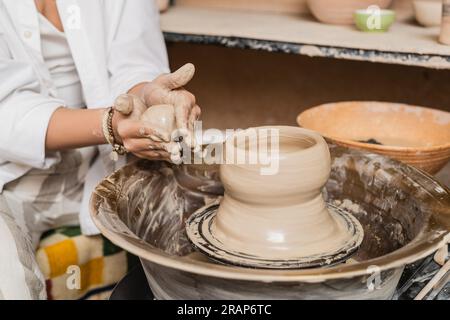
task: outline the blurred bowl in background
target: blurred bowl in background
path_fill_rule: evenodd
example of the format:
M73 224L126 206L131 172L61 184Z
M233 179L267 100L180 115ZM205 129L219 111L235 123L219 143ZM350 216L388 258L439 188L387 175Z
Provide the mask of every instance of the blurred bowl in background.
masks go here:
M365 9L374 5L379 7L382 9L386 9L391 4L392 0L307 0L308 7L314 16L321 22L331 24L346 24L351 25L353 22L353 15L356 10Z
M391 6L390 5L390 9L395 11L396 13L396 17L397 21L408 21L413 19L414 17L413 0L393 0L393 2Z
M326 138L340 145L352 148L367 150L393 158L414 166L431 174L436 173L446 165L450 158L450 113L443 111L428 108L385 102L343 102L326 104L309 109L300 114L297 119L298 124L302 127L319 132Z
M358 29L365 32L384 32L388 31L390 27L395 21L396 15L393 10L385 10L387 9L380 10L380 25L373 24L369 19L373 16L373 12L364 8L363 10L359 10L355 11L354 16L355 24Z
M442 16L442 9L443 5L441 0L414 0L413 2L416 20L422 25L426 27L438 26L441 24Z

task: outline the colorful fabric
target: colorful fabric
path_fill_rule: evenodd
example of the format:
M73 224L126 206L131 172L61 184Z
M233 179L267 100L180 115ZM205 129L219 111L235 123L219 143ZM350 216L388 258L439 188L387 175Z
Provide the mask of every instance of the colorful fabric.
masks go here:
M114 286L128 272L128 266L133 264L134 259L121 249L102 236L85 236L81 234L80 227L66 227L50 231L43 235L36 255L38 264L45 278L48 299L99 299L107 297Z
M0 262L0 299L75 299L91 297L93 293L104 292L112 287L127 271L127 254L100 236L82 236L79 227L66 227L79 224L78 216L83 188L84 178L89 162L84 160L90 156L89 148L59 153L62 161L45 170L34 169L19 179L6 185L0 196ZM105 297L96 293L95 298Z
M3 231L0 235L0 259L2 267L0 274L0 291L4 299L45 299L45 287L44 278L36 264L35 251L43 233L59 227L79 224L78 218L84 185L84 181L89 165L90 160L96 151L90 148L76 149L55 154L61 160L47 169L33 169L19 179L13 181L6 185L0 195L0 227Z

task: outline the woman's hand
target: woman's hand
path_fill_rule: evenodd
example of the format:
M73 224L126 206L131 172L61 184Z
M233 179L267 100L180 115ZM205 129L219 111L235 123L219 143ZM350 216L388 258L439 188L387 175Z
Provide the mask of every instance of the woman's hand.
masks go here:
M201 111L200 107L196 103L196 99L194 95L183 88L193 77L195 72L195 68L193 64L189 63L183 66L173 73L161 75L151 82L144 84L140 89L137 94L144 102L147 107L163 104L173 105L175 109L176 124L178 129L182 134L186 135L188 145L193 146L194 142L192 139L194 127L194 122L200 117Z
M196 102L195 96L183 88L194 76L195 68L192 64L187 64L173 73L161 75L152 82L137 85L126 94L119 97L116 101L116 109L122 112L114 112L113 127L116 140L123 145L130 152L141 158L160 160L174 160L180 153L180 147L178 143L169 140L166 135L159 133L147 123L140 120L140 116L151 106L165 104L174 106L176 126L181 132L187 145L191 147L195 147L193 136L194 122L199 118L201 111ZM46 151L56 151L77 148L106 143L102 128L102 121L105 110L101 109L71 109L62 107L54 111L49 122L46 137Z
M116 140L123 145L126 149L128 151L140 158L143 158L151 160L170 160L170 153L168 149L168 144L163 141L163 139L158 132L154 130L143 121L139 120L139 116L146 107L137 99L129 95L127 99L134 99L129 101L125 99L125 95L121 99L116 99L116 105L119 104L134 103L134 108L131 115L126 115L116 111L113 117L113 127Z

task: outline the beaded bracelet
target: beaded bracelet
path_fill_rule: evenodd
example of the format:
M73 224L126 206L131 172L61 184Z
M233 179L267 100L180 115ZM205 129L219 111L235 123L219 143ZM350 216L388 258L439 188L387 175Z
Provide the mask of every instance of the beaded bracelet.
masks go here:
M112 147L111 159L114 161L117 161L119 155L124 155L128 152L124 146L116 141L115 137L112 122L115 109L111 107L106 110L102 120L102 126L103 134L106 140Z

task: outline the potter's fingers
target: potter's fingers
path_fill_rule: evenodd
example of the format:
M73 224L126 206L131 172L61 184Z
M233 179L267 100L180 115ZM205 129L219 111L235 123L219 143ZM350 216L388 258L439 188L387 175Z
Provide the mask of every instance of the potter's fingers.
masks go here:
M153 127L156 133L157 131L157 136L162 138L163 140L163 142L167 142L167 143L171 141L171 138L172 132L166 130L168 129L161 128L157 126Z
M182 145L179 143L175 142L171 142L164 145L166 151L167 151L172 155L180 155L182 150Z
M154 126L143 121L143 125L140 127L139 132L139 137L142 137L149 138L157 142L166 142L170 141L170 134L161 129Z
M166 144L153 141L151 139L145 138L141 138L143 139L127 139L123 141L124 148L125 147L129 152L133 152L133 153L137 152L154 151L163 151L168 152L169 150L167 148Z
M170 154L170 161L175 164L181 164L183 159L182 158L182 146L180 143L173 142L166 144L166 146L167 149Z
M167 135L157 128L155 128L142 121L138 121L141 123L138 132L138 136L136 137L143 138L147 138L151 139L156 142L161 142L168 141Z
M151 127L145 124L144 122L136 120L126 120L120 122L118 126L117 131L122 140L133 138L141 138L146 137L151 139L157 142L161 142L165 140L158 132Z
M135 95L132 95L133 101L133 108L134 110L138 115L139 116L145 112L148 108L144 101L139 97Z
M184 89L180 89L169 92L167 96L168 104L172 105L175 111L175 115L176 125L178 129L187 129L188 127L189 116L193 107L196 105L196 98L193 94L188 91Z
M195 73L195 67L192 63L188 63L183 66L174 72L169 74L165 74L158 77L155 81L162 86L168 88L166 89L173 90L185 86L193 77Z
M118 111L124 115L128 115L132 113L133 109L133 97L130 95L126 94L122 94L115 99L114 105L114 109Z
M197 151L197 146L195 132L195 122L199 119L201 114L201 110L199 106L195 105L192 109L189 116L188 126L188 130L189 134L188 139L186 143L192 148Z
M188 129L189 117L191 112L192 106L192 105L185 103L176 103L174 106L176 124L177 128L186 130Z
M193 134L194 129L194 125L195 121L199 120L201 114L201 110L199 106L197 105L195 105L192 109L190 114L189 117L188 126L189 132L190 130Z
M147 107L141 98L135 95L129 94L123 94L118 97L115 101L114 105L114 109L122 114L127 116L133 120L138 120L145 111Z

